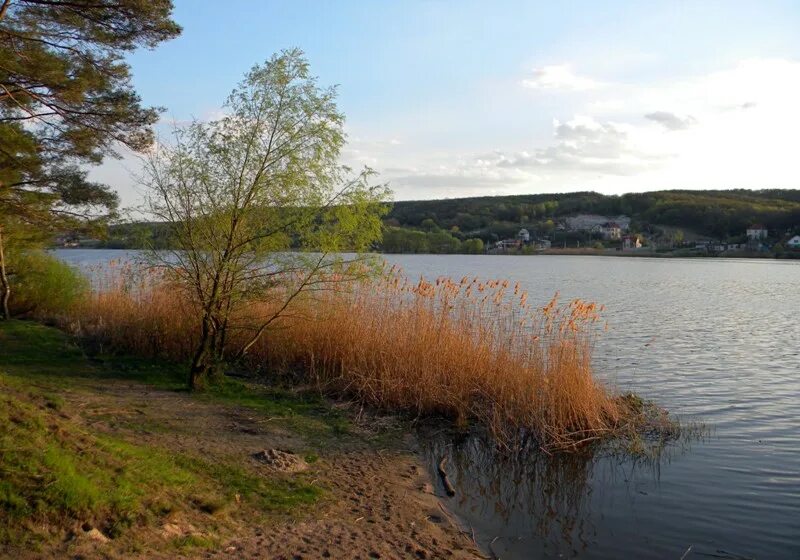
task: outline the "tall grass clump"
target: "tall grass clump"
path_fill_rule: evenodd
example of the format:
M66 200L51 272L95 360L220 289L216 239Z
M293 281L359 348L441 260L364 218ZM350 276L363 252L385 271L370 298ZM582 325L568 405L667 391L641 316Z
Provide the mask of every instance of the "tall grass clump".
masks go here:
M33 250L13 255L8 266L13 288L10 303L12 315L25 315L41 317L48 317L71 313L71 309L87 296L89 291L89 282L80 272L61 260L43 251Z
M463 425L471 421L487 426L501 441L508 443L529 436L547 447L568 447L614 433L627 423L628 406L594 378L591 361L594 341L601 325L598 305L577 300L560 304L556 295L546 306L534 306L519 285L505 280L482 281L472 278L409 281L393 268L378 278L354 284L334 284L336 288L299 297L263 338L249 350L246 364L273 372L297 372L330 393L352 396L375 407L450 418ZM127 266L118 267L101 282L72 319L72 327L84 335L123 351L178 360L188 359L199 332L199 316L178 287L156 277L136 273ZM268 300L250 304L246 312L252 319L275 311ZM232 344L247 333L236 331L229 334Z

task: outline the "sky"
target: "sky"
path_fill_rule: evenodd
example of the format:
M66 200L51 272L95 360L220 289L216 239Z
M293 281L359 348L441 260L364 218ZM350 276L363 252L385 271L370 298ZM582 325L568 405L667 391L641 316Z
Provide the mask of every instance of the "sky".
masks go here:
M368 0L345 1L175 0L174 19L184 28L181 36L150 51L137 51L130 56L134 86L145 104L166 108L156 132L166 138L172 122L218 118L227 95L249 68L285 48L303 48L321 85L338 85L339 107L346 115L348 140L341 162L355 168L369 166L392 188L396 200L593 190L609 194L675 188L800 188L798 136L800 125L800 4L796 1L593 1L589 2ZM138 159L127 153L122 160L108 160L90 175L117 188L125 206L136 206L142 193L136 183Z

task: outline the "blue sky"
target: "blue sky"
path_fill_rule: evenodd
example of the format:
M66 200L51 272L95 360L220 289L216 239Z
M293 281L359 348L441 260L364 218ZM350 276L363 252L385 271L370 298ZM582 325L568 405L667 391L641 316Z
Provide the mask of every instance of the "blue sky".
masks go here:
M283 48L302 47L322 84L338 84L350 141L342 160L352 166L371 165L390 183L398 199L593 189L611 193L665 188L800 187L800 176L791 163L800 110L800 2L603 2L335 1L176 0L174 18L185 28L182 36L153 50L131 54L135 86L146 104L165 107L164 121L215 118L227 94L249 67ZM106 164L93 175L118 187L127 205L138 199L131 177L138 163L131 157Z

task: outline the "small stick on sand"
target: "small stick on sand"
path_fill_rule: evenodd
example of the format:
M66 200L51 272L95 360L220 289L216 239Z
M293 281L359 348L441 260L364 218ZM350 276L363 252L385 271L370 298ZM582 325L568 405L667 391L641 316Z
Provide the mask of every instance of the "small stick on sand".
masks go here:
M449 480L445 467L447 460L446 456L440 460L438 467L438 472L442 481L443 485L448 496L454 496L456 492L454 488Z

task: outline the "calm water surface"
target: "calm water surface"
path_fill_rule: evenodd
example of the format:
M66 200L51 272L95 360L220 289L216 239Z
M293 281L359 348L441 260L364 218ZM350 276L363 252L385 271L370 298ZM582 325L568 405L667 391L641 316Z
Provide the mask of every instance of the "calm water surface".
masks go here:
M551 558L679 558L692 546L685 559L716 558L800 559L800 269L800 262L749 260L612 258L572 256L457 256L399 255L387 257L412 277L465 276L519 280L529 292L531 301L546 303L557 290L564 299L579 298L605 303L609 329L598 344L595 363L598 374L615 386L651 398L685 420L703 420L711 430L701 441L675 443L657 460L644 461L631 458L527 455L509 460L474 438L456 442L427 437L424 451L431 468L446 454L457 495L447 500L448 506L494 556L506 559ZM77 265L93 264L126 255L121 251L63 250L57 255Z

